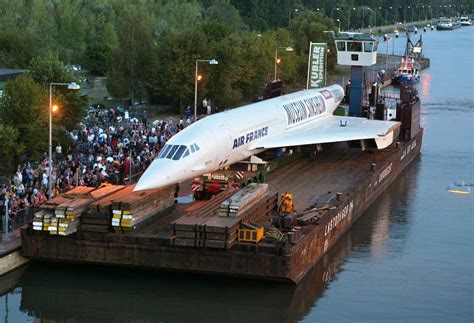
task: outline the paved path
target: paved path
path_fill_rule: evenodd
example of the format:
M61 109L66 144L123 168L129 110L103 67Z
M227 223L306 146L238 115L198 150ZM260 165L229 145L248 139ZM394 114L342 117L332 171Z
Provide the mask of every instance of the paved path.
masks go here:
M0 258L11 253L11 252L20 248L21 246L21 241L20 228L18 228L13 231L8 233L9 240L8 241L4 241L4 235L2 232L1 236L2 240L0 242Z

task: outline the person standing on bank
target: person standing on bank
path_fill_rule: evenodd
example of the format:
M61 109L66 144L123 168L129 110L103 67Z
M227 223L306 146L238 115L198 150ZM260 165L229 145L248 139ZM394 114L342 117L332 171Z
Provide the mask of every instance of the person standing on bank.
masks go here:
M208 100L207 97L205 97L202 102L203 108L206 112L207 110L208 104Z
M210 115L212 111L211 104L211 100L209 99L207 99L207 115Z

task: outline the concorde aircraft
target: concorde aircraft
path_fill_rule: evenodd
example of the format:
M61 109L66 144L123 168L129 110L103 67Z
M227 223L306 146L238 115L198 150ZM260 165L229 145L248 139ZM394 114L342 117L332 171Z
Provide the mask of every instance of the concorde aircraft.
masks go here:
M372 120L364 118L334 116L333 113L343 99L344 93L343 88L337 84L325 88L305 90L266 100L208 116L192 124L172 137L167 143L139 180L134 191L158 188L178 183L244 160L267 149L286 147L368 139L374 140L378 149L384 149L392 143L395 130L400 126L399 122Z

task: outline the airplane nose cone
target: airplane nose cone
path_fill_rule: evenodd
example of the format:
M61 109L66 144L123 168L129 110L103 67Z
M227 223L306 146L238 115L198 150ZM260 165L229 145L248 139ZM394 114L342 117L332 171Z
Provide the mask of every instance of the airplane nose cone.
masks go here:
M134 189L133 188L133 192L145 190L154 189L159 188L159 187L156 182L153 178L152 176L146 176L152 174L147 174L147 171L145 171L145 173L141 176Z
M166 159L155 159L140 178L133 191L139 191L152 189L156 189L177 183L179 178L173 168L169 166L170 161Z

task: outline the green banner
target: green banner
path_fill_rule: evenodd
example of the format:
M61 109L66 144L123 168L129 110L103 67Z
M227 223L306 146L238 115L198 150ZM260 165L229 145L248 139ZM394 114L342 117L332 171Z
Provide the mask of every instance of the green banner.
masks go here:
M324 87L326 83L326 75L327 43L310 43L309 51L308 72L307 84L307 88L315 88Z

